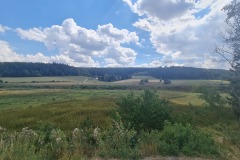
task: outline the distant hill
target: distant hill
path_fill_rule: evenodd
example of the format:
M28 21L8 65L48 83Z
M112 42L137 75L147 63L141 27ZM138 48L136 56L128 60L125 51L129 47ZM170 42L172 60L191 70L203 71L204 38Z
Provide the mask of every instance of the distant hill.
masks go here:
M216 69L209 69L186 67L170 67L148 68L85 68L73 67L68 65L55 63L35 63L13 62L2 62L0 65L0 77L30 77L53 76L83 76L96 77L102 81L114 81L126 79L132 78L130 77L134 75L139 75L152 76L159 79L222 79L226 80L230 76L231 72L226 70Z

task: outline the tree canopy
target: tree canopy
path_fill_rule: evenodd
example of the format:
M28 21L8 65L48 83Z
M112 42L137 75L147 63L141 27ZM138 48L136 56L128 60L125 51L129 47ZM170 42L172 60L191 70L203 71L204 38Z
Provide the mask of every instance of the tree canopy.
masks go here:
M193 79L223 79L225 80L228 76L230 72L226 70L216 69L209 69L186 67L169 67L147 68L93 68L75 67L63 64L53 63L33 63L11 62L2 62L0 65L0 77L29 77L52 76L85 76L98 78L98 80L111 82L120 80L129 79L133 76L151 76L160 79Z

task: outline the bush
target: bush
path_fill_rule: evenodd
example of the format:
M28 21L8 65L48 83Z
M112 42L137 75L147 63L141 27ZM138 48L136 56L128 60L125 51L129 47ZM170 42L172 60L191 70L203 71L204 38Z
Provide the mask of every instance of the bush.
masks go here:
M149 82L149 80L147 79L141 79L139 83L140 84L144 85L145 84Z
M193 156L202 156L200 155L209 156L218 156L219 154L213 139L208 135L197 129L195 129L191 126L190 125L184 126L180 124L172 124L168 122L166 122L164 128L164 130L160 133L159 142L159 150L160 154L165 155L178 155L182 152L184 155Z
M202 95L198 95L200 96L198 97L206 102L205 106L216 108L217 107L224 107L225 103L226 105L226 100L223 99L223 98L217 90L216 88L199 88L198 87L197 92L201 94Z
M122 118L124 124L127 125L130 123L130 127L133 128L138 131L145 130L152 130L156 129L159 130L163 129L164 121L170 119L170 113L171 111L168 100L160 99L159 98L156 92L148 90L146 90L139 96L137 96L132 93L120 99L117 104L119 106L117 110L119 114Z
M171 84L171 80L168 79L164 79L164 84Z

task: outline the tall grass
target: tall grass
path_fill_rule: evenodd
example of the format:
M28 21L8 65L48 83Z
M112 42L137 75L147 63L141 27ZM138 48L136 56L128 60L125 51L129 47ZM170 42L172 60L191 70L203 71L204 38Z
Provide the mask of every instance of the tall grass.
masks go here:
M110 116L113 108L116 108L116 100L122 95L126 95L127 90L107 90L47 89L29 90L25 89L23 90L6 90L0 91L0 129L0 159L56 159L88 159L94 157L129 159L140 159L141 157L157 155L183 155L205 157L203 150L213 151L206 155L211 158L221 158L226 159L225 153L231 157L240 157L239 153L240 147L239 136L240 130L237 124L236 118L229 107L221 107L213 108L200 106L200 101L193 105L186 105L190 98L192 101L199 100L198 95L185 92L180 92L161 90L157 92L159 97L169 99L172 106L171 125L165 126L163 131L136 132L134 128L130 129L119 121L112 122ZM135 90L133 93L139 96L142 91ZM185 147L178 143L183 139ZM177 148L175 153L170 152L173 148ZM200 143L200 147L193 143ZM168 144L172 139L174 143ZM98 126L102 130L96 129ZM188 138L196 136L194 139ZM4 131L3 127L8 129ZM195 140L199 138L203 140Z
M105 159L115 158L124 159L139 159L142 157L150 155L175 155L176 153L180 153L192 156L215 157L219 157L219 154L213 141L207 134L198 131L193 128L180 125L167 125L163 131L143 132L139 134L135 131L131 129L127 129L121 122L113 121L108 129L101 129L92 127L91 123L87 123L80 128L76 128L68 135L58 128L54 128L51 124L43 124L35 131L28 128L24 128L19 132L10 132L4 131L0 132L0 159L16 160L21 159L25 160L30 159L37 160L44 159L48 160L67 159L90 159L94 157L101 157ZM172 143L172 141L173 141L179 144ZM174 134L173 138L170 136Z

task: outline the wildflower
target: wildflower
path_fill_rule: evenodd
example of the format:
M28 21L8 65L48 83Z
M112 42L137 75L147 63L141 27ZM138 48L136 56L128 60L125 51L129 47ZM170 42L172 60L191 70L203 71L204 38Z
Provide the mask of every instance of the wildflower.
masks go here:
M27 132L29 130L28 127L24 127L26 128L22 128L22 132Z
M55 129L54 128L51 132L51 137L55 138L56 136L57 138L57 133Z
M77 128L75 128L72 133L73 138L76 138L79 133L79 129Z
M25 127L21 129L23 130L20 132L20 137L23 138L27 138L28 139L37 137L37 133L33 131L34 130L27 128L29 127Z
M0 133L6 131L6 129L0 126Z
M60 143L62 139L59 137L57 138L56 139L56 143Z
M99 136L100 132L100 127L99 129L98 127L94 129L94 132L93 135L96 140L98 136Z

